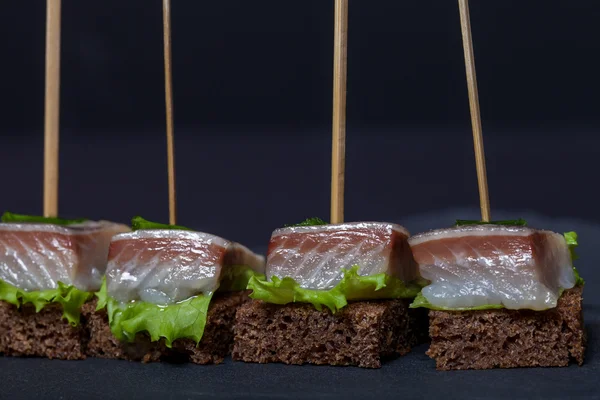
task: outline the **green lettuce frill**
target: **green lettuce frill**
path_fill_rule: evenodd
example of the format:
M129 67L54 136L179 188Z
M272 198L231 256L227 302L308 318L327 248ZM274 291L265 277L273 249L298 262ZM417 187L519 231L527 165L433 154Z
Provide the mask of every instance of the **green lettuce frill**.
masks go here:
M247 288L252 290L251 298L275 304L286 304L295 302L310 303L319 311L325 306L333 312L337 312L351 300L359 300L393 298L414 298L421 290L424 282L418 282L407 284L396 278L383 274L368 276L362 276L358 275L359 265L343 271L343 278L336 286L328 290L314 290L302 288L294 279L287 277L280 279L272 276L271 283L264 278L252 277L249 282Z
M63 317L73 326L78 326L80 322L80 318L81 308L84 303L93 297L93 293L82 291L72 286L68 286L58 281L58 287L54 289L38 291L25 291L5 282L0 279L0 300L4 301L19 307L25 304L31 304L35 307L36 312L40 312L46 305L54 303L60 304L63 310Z
M213 294L201 294L177 303L165 305L158 305L142 301L134 301L126 303L122 303L110 297L107 292L106 280L104 278L101 290L95 294L98 298L97 311L106 308L111 331L116 338L122 341L129 342L134 341L136 334L144 332L148 334L153 342L164 338L166 346L170 348L175 340L185 338L193 340L197 345L202 338L205 328L208 310ZM245 290L248 280L255 276L262 277L246 266L236 266L228 269L228 273L222 277L221 285L218 290L220 292Z
M127 303L121 303L108 296L106 286L106 281L104 281L101 290L97 293L98 303L96 310L106 308L111 331L115 337L121 341L133 342L137 333L146 332L150 337L152 341L157 341L161 338L165 339L166 346L170 348L175 340L182 338L192 339L197 345L203 336L208 308L212 295L199 295L178 303L163 306L141 301L135 301Z

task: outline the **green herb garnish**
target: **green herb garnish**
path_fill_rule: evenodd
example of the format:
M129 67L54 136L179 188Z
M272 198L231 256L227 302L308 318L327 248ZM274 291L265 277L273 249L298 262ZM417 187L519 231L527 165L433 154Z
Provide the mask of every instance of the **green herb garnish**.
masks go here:
M285 227L295 227L308 226L312 226L327 225L328 223L321 219L317 217L311 217L313 218L308 218L305 220L299 223L295 224L289 224L283 226Z
M472 225L478 225L491 224L495 225L518 226L527 226L527 221L521 218L515 220L505 220L493 221L485 222L477 220L456 220L455 226Z
M175 230L186 230L191 231L192 229L185 227L177 225L173 225L165 224L154 222L149 221L139 216L132 217L131 226L133 231L142 230L156 229Z
M39 223L43 224L66 225L78 224L87 221L87 219L66 219L54 217L45 217L41 216L25 215L12 213L7 211L3 214L1 218L1 222L6 223Z

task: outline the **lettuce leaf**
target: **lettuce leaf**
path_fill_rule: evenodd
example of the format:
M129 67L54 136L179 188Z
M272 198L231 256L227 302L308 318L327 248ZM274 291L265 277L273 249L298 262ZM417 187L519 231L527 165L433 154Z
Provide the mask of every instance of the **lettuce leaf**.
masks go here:
M136 216L132 218L131 225L133 231L147 229L157 229L180 230L186 230L191 231L192 229L185 227L177 225L171 225L153 222L146 220L140 216Z
M0 280L0 299L21 308L22 304L31 304L35 307L36 312L40 312L45 306L51 303L57 303L61 305L63 310L63 317L73 326L78 326L80 322L80 314L82 305L87 301L92 298L93 293L82 291L73 286L69 286L58 281L58 288L48 290L28 292Z
M12 213L7 211L3 214L1 218L1 222L8 223L38 223L60 225L68 225L82 223L88 220L86 219L67 219L52 217L35 216L31 215L25 215Z
M321 311L323 305L335 312L347 305L346 298L343 293L335 288L325 291L312 290L301 288L299 284L293 279L289 277L282 279L276 277L272 277L271 282L253 277L249 281L247 288L253 291L250 295L251 298L264 301L269 303L282 305L294 302L309 303L313 305L317 310Z
M148 334L152 341L157 341L161 338L165 338L165 345L170 348L175 340L182 338L192 339L198 345L203 335L206 323L207 313L212 295L199 295L178 303L163 306L141 301L135 301L127 303L121 303L108 296L106 286L106 280L97 294L98 300L97 310L106 307L111 331L118 340L130 342L134 341L136 334L144 332Z
M570 251L571 257L573 261L578 259L579 258L577 254L576 253L575 249L578 245L578 236L576 232L570 231L572 232L568 232L564 233L564 236Z
M106 308L111 331L118 340L130 342L134 341L136 334L144 332L148 334L153 342L163 337L165 341L165 345L170 348L175 340L182 338L192 339L198 345L204 333L208 309L213 294L194 296L184 301L168 305L158 305L141 301L135 301L127 303L121 303L108 296L106 278L104 276L101 289L95 294L98 299L96 311ZM264 278L264 275L257 273L247 266L235 266L224 270L225 274L221 278L221 282L218 291L238 291L245 290L250 277Z
M109 297L107 292L107 288L106 277L105 275L102 280L102 284L100 289L99 291L94 293L94 294L98 300L97 305L95 311L98 311L102 309L107 308Z
M251 298L275 304L286 304L294 302L310 303L319 311L325 306L335 313L348 304L348 300L360 300L384 298L414 298L420 291L425 282L419 282L407 284L396 278L383 274L368 276L362 276L358 275L359 266L354 266L350 269L343 271L344 275L342 279L334 288L327 290L314 290L302 288L294 279L287 277L280 279L272 276L271 283L265 279L254 276L250 278L247 288L252 290Z
M572 262L579 258L575 250L578 245L578 236L576 232L571 231L564 233L564 236L570 251ZM585 284L585 281L581 277L575 266L573 268L576 279L576 285L580 286Z

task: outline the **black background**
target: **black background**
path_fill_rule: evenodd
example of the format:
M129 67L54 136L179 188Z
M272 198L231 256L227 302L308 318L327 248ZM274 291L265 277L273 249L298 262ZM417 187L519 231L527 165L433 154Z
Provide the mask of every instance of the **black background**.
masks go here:
M234 0L213 2L173 1L173 60L179 223L254 245L265 245L273 228L311 216L329 217L329 207L333 13L333 1ZM405 220L406 216L452 207L478 208L478 199L457 2L453 1L354 1L350 3L346 220ZM564 216L600 221L595 191L600 120L598 112L600 5L596 0L553 1L475 1L470 2L492 210L535 211L548 216ZM167 197L161 4L159 0L108 0L100 2L64 1L62 30L60 214L127 221L132 215L167 221ZM3 172L0 208L26 213L42 213L42 184L45 5L43 1L3 2L0 35L3 50L0 140L0 168Z
M0 358L3 386L0 396L54 398L177 398L233 396L334 398L404 397L482 398L492 396L510 398L597 398L599 303L596 289L598 257L595 240L600 234L597 189L600 117L597 94L600 88L600 2L593 0L556 1L470 1L493 218L525 217L534 226L560 231L577 230L581 242L578 268L586 280L585 311L590 344L583 368L438 373L422 347L378 371L338 368L304 368L227 362L224 366L203 368L89 360L82 363ZM324 0L283 1L279 0L173 1L173 58L179 223L243 242L262 253L274 228L309 216L329 216L332 74L333 2ZM478 218L478 199L457 1L350 0L349 43L346 220L381 220L404 223L412 232L451 224L454 218ZM62 45L60 214L126 221L135 214L166 222L168 216L164 110L161 2L157 0L105 0L101 2L64 0ZM44 57L44 1L1 2L0 159L1 180L0 209L39 214L42 210Z

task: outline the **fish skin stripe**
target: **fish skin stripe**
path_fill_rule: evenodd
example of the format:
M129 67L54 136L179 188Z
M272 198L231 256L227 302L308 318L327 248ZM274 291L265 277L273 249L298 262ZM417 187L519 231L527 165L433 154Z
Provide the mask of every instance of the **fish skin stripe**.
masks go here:
M380 228L383 226L388 226L392 229L401 233L410 238L410 232L405 228L399 224L380 222L375 222L371 221L369 222L352 222L337 224L320 225L310 226L296 226L279 228L273 231L272 237L278 236L283 234L317 232L326 231L366 229Z

